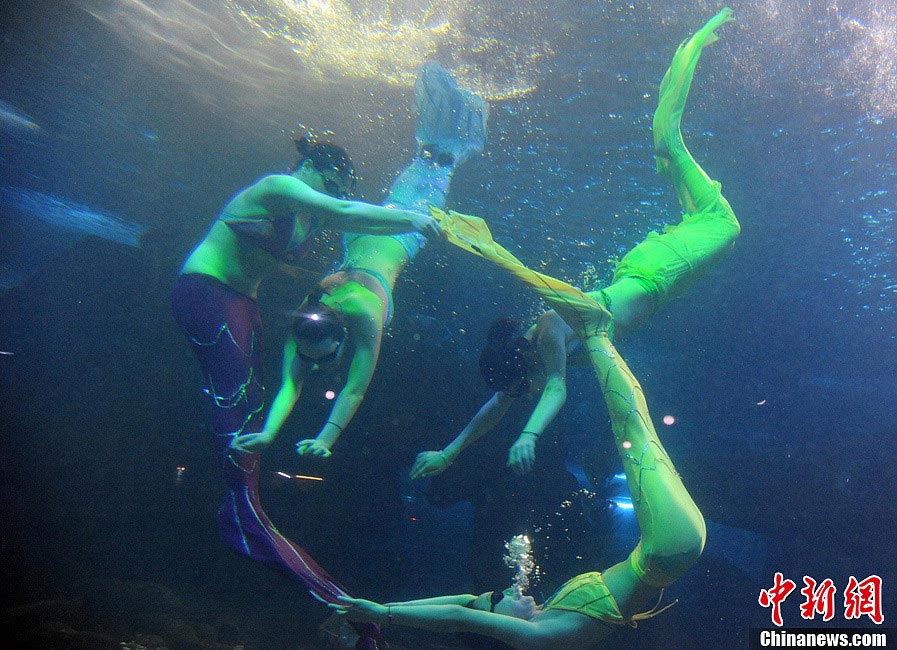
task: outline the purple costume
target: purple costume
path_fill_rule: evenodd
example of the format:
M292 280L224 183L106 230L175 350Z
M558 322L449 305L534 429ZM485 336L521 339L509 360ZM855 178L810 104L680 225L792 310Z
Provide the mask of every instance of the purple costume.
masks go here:
M183 274L176 279L171 298L176 321L185 332L202 367L206 386L203 391L211 399L214 442L222 464L228 493L218 510L219 529L226 543L238 552L278 570L286 571L300 578L315 598L326 603L337 603L337 597L349 594L300 547L280 533L265 513L259 499L260 454L246 454L229 448L231 440L240 433L260 430L264 399L261 355L262 347L261 319L256 301L240 293L211 276L200 274ZM361 637L356 648L373 650L382 637L376 624L355 625Z

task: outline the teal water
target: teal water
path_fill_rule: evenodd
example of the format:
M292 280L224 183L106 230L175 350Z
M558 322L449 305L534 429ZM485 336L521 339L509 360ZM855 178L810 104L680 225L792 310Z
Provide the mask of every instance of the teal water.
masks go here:
M706 2L556 4L549 16L537 2L510 13L504 4L300 3L307 12L285 23L277 4L171 0L153 4L72 0L51 7L17 3L0 20L0 280L0 380L5 398L3 544L7 578L2 595L10 630L57 639L54 624L119 642L154 633L174 647L314 647L326 612L298 584L233 555L218 541L213 515L221 487L207 438L198 367L169 313L168 290L183 259L234 190L291 162L291 133L300 123L334 131L362 171L357 195L375 203L413 151L414 103L409 84L421 48L401 43L436 43L434 56L494 96L486 153L458 170L449 207L486 218L500 241L531 266L591 289L609 280L612 263L649 231L679 217L675 198L652 168L650 121L659 80L677 44L719 8ZM770 626L769 612L756 601L777 570L794 580L832 578L841 591L850 577L883 576L887 612L896 575L893 521L897 332L894 230L897 22L883 0L815 7L783 1L735 4L737 19L701 59L685 118L685 139L695 156L723 186L744 227L736 248L708 277L621 344L657 416L676 416L659 432L710 524L707 553L669 593L681 602L659 618L610 639L621 648L744 648L749 628ZM500 557L510 535L529 531L543 576L531 591L547 596L567 577L617 561L634 543L632 522L605 507L611 487L590 498L580 492L583 464L607 481L617 472L606 418L589 371L570 371L568 403L550 430L536 475L519 480L504 468L506 451L527 415L516 412L484 446L430 485L412 484L405 476L417 452L447 444L488 396L475 364L488 324L501 314L536 315L541 306L502 275L444 246L430 246L405 273L396 288L396 313L366 402L326 467L296 460L291 443L314 432L330 406L321 396L336 379L320 378L266 460L265 504L274 522L356 593L382 600L492 589L512 578ZM340 255L336 236L321 237L303 275L278 274L262 286L268 388L275 389L287 313ZM137 247L104 230L55 225L21 207L20 197L38 196L144 230ZM458 646L459 641L390 631L399 647ZM320 485L281 481L273 470L324 476ZM352 49L364 23L372 24L378 44ZM801 625L796 594L785 603L785 623ZM335 10L311 25L308 11ZM439 36L444 21L452 22L454 39ZM839 607L833 624L849 625Z

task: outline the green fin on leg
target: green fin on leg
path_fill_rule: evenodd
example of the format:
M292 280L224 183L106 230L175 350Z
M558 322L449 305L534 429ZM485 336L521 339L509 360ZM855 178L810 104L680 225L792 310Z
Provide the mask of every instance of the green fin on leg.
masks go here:
M680 202L687 212L693 211L704 191L712 186L712 182L692 158L683 140L680 125L695 71L703 48L720 39L714 31L734 18L731 8L724 8L693 35L679 46L661 82L658 97L658 105L653 118L653 131L657 173L670 178L673 183Z

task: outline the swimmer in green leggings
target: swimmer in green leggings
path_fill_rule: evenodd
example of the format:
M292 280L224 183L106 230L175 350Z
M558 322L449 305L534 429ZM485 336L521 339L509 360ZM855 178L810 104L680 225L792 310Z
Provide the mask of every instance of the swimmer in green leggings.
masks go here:
M377 364L384 329L390 322L393 310L393 289L400 274L424 246L425 239L416 232L388 236L348 233L344 236L345 256L338 270L324 278L293 315L291 332L284 346L282 382L261 432L244 434L233 445L248 450L264 447L273 441L297 402L308 373L322 367L343 364L348 366L346 382L335 398L330 414L316 438L297 442L297 453L325 458L362 403ZM481 152L485 142L488 106L482 98L457 87L450 74L436 63L429 63L422 67L415 89L420 116L416 136L418 148L416 157L391 186L386 206L429 217L429 206L444 206L451 179L458 166Z
M483 221L477 218L451 213L441 218L449 241L502 267L541 295L578 340L595 373L611 419L615 444L623 466L641 532L640 541L627 558L601 573L591 572L572 577L541 605L514 587L485 593L447 596L384 604L344 596L329 606L350 621L400 625L440 632L464 632L488 636L519 649L541 650L587 648L609 636L618 625L632 625L661 613L662 590L684 574L699 558L707 536L703 517L682 482L657 435L639 383L613 345L610 331L615 317L605 306L606 300L596 293L585 293L565 283L528 269L492 239ZM715 40L714 30L732 18L731 10L725 8L679 48L662 86L661 105L655 120L655 135L675 141L666 128L672 126L678 131L677 117L668 122L669 113L681 112L695 64L703 47ZM691 185L693 176L685 176L683 187L699 212L720 201L718 185ZM675 165L677 154L670 152Z
M684 212L682 222L659 233L652 232L618 263L611 285L588 295L603 304L612 314L611 337L623 335L638 327L671 298L685 290L731 249L741 227L722 193L720 184L711 180L690 154L683 141L679 125L701 48L717 40L712 29L703 31L680 47L660 86L658 107L653 118L653 131L658 173L670 179ZM510 449L507 464L520 475L534 468L536 442L566 402L566 365L585 365L588 361L583 344L555 310L543 313L525 333L514 320L508 319L494 322L487 336L487 345L480 357L480 370L488 385L496 391L454 440L441 451L420 452L411 469L412 479L433 476L445 471L464 449L495 427L518 397L542 393L529 419Z
M515 648L545 650L589 647L613 632L616 625L634 624L664 611L659 607L661 590L686 572L701 555L706 534L703 517L677 474L653 427L641 388L606 333L612 317L599 303L586 299L592 312L568 323L582 336L611 416L616 446L622 460L642 536L638 545L628 558L604 571L581 574L566 582L542 605L512 588L483 593L438 597L383 605L367 600L344 597L330 606L351 621L409 626L439 632L467 632L493 637ZM589 327L579 328L584 321Z

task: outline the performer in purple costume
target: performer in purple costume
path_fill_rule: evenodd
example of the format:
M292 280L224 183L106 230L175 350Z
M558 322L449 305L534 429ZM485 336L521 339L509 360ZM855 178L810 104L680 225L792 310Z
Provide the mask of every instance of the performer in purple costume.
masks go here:
M257 430L256 419L264 409L264 384L262 368L262 326L256 299L259 284L279 263L296 259L317 227L388 235L415 231L430 236L441 236L441 229L431 216L407 210L382 207L344 199L354 181L353 167L346 152L332 143L303 139L296 142L300 157L290 175L267 175L232 198L184 264L171 294L174 317L186 334L203 369L206 385L203 392L211 399L214 442L222 460L228 493L219 510L219 527L226 542L238 552L302 579L314 597L328 604L348 593L309 557L305 551L281 534L265 514L258 497L259 454L231 449L231 441L243 432ZM361 637L358 648L373 649L380 632L374 625L356 626Z
M252 427L265 404L261 361L262 337L261 320L256 302L209 276L190 274L179 278L171 295L177 322L187 334L206 375L207 387L203 390L212 400L212 424L217 451L222 459L228 494L218 512L220 528L226 542L239 552L278 569L285 569L302 577L315 597L324 602L335 602L335 596L346 592L299 547L278 532L262 509L258 496L258 483L260 454L248 454L230 449L229 444L235 432Z
M387 204L411 209L384 208L340 200L354 179L351 164L345 152L329 143L296 142L301 157L292 176L265 177L230 201L206 237L185 262L171 296L176 320L186 334L205 372L205 391L212 404L212 426L229 493L219 508L219 527L226 542L239 553L301 578L313 596L324 603L337 603L347 592L300 547L280 533L262 509L258 491L260 454L265 445L260 435L264 405L264 386L261 357L263 346L261 320L256 299L258 284L278 263L299 258L313 229L328 226L353 233L401 236L396 239L416 253L423 244L419 235L441 235L441 230L426 210L430 203L443 207L454 167L469 156L455 150L468 144L461 137L470 127L465 124L472 95L458 89L448 73L432 63L422 68L417 97L422 114L417 132L418 154L390 188ZM378 625L352 623L360 636L356 648L372 650L382 645Z

